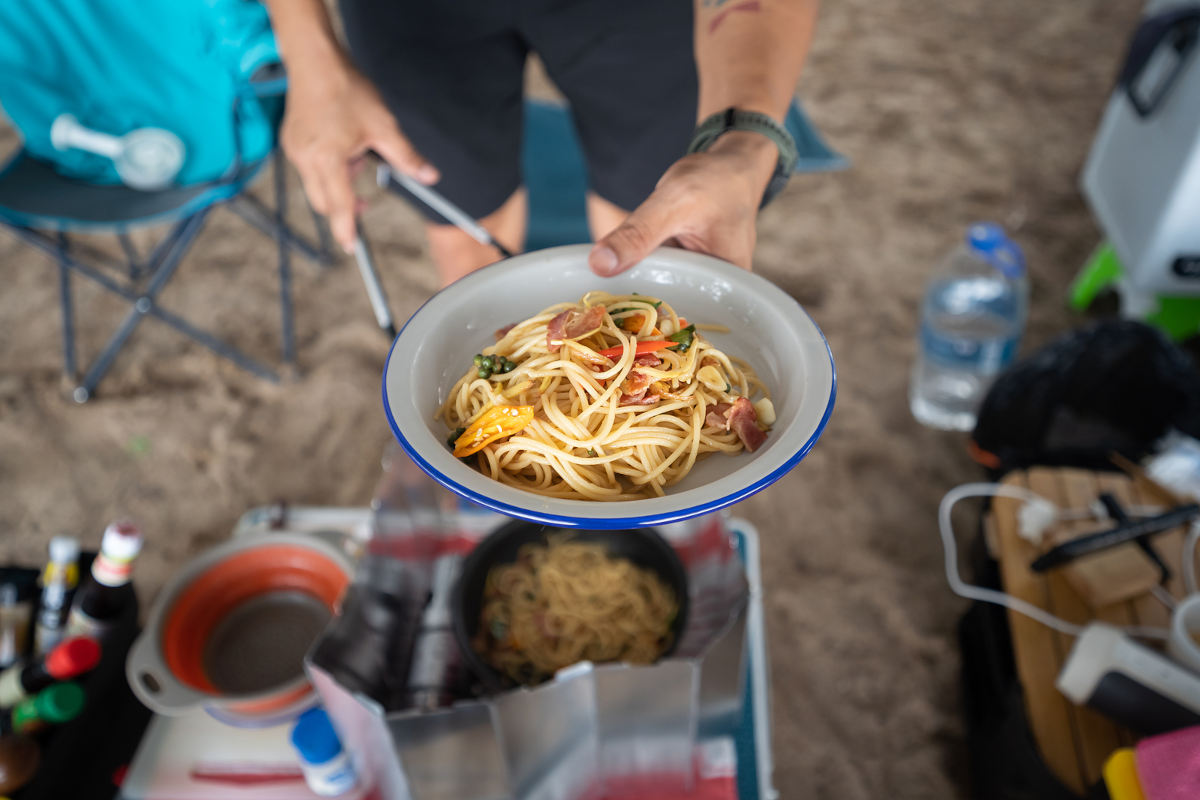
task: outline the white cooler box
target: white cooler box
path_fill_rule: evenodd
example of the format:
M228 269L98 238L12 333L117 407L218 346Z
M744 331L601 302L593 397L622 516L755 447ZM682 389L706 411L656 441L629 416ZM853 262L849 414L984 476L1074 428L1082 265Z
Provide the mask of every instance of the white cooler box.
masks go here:
M1200 296L1200 3L1175 0L1152 0L1132 41L1126 62L1105 112L1081 179L1084 194L1125 269L1122 293L1130 305L1150 301L1153 295Z

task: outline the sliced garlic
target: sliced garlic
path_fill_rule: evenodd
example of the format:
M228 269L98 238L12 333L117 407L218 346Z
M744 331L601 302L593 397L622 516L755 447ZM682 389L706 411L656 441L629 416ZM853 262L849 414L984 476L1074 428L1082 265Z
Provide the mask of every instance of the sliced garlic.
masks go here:
M697 377L705 386L714 391L724 392L728 384L718 369L711 365L702 367L696 372Z
M774 424L776 420L776 413L772 401L768 398L763 398L753 403L753 406L756 412L758 422L768 427Z
M526 379L516 385L501 392L501 396L507 399L510 399L519 395L523 392L532 387L532 380Z

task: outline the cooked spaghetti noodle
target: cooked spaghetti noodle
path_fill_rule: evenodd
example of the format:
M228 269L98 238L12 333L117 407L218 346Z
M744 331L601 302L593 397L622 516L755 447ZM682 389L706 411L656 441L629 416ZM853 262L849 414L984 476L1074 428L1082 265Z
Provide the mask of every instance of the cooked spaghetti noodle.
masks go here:
M626 559L609 556L603 544L579 542L557 537L545 544L523 544L514 563L492 567L485 581L480 627L472 646L494 669L519 684L541 683L560 669L583 660L597 662L622 661L637 664L652 664L671 644L671 626L680 608L673 591L651 570L636 565Z
M475 357L474 365L453 387L437 414L450 428L456 457L473 457L481 472L503 483L543 495L563 498L617 501L659 496L689 473L698 460L717 452L733 455L760 447L775 416L766 388L747 364L716 349L666 303L644 295L613 295L597 291L585 295L579 303L556 304L498 334L502 338Z

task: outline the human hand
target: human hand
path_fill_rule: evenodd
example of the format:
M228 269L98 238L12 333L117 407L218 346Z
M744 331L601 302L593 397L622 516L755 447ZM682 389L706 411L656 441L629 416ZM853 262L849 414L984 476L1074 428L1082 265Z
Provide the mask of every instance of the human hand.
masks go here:
M280 140L283 150L299 172L309 201L314 209L328 218L333 236L349 254L357 237L355 218L361 204L354 192L351 181L355 165L368 151L374 151L391 166L425 184L431 184L439 179L438 171L419 154L404 135L372 84L348 62L341 61L335 66L327 64L305 71L291 70Z
M615 275L633 266L661 244L670 244L721 258L746 269L750 269L756 238L755 222L764 192L778 162L778 149L769 138L753 132L734 131L721 136L708 151L685 156L670 167L660 180L652 194L618 227L595 244L589 255L589 265L596 274L607 277Z

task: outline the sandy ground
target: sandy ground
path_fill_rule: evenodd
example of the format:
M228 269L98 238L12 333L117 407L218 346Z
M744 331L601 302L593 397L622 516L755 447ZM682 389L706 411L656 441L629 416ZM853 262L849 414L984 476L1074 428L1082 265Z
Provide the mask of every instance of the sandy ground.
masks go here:
M815 122L855 164L845 173L801 177L762 215L756 269L803 302L829 337L839 370L840 392L833 421L819 446L790 476L735 510L761 527L774 692L776 781L786 798L938 798L960 796L966 783L953 626L963 607L944 586L934 525L936 503L945 489L979 474L963 454L963 437L923 430L909 416L906 395L920 292L927 273L973 219L995 219L1015 228L1031 265L1034 300L1027 347L1072 324L1062 307L1064 288L1099 236L1076 190L1078 175L1140 3L1129 0L904 3L894 0L827 2L800 92ZM369 499L388 432L377 391L387 343L375 327L356 271L347 263L325 272L298 263L296 285L300 378L281 386L261 383L151 320L140 329L91 404L75 406L62 389L55 272L41 255L0 232L0 520L4 558L37 564L51 535L68 531L94 543L106 520L125 513L141 520L150 538L136 575L147 599L190 556L224 539L245 509L281 499L307 504L360 505ZM219 212L162 299L264 358L275 358L278 341L273 245L227 212ZM395 199L376 198L365 217L395 310L404 319L436 288L416 215ZM77 281L83 356L92 356L122 314L121 306ZM0 152L16 144L4 130Z

